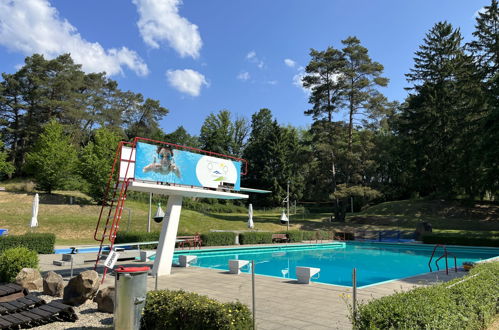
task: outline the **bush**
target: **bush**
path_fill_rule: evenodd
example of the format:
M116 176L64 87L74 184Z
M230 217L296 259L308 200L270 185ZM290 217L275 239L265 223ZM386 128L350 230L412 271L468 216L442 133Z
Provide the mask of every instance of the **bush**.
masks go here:
M479 264L471 270L468 276L445 283L428 287L418 288L411 291L384 297L359 306L357 316L353 321L355 329L435 329L443 327L447 329L484 329L494 317L498 310L497 299L499 295L499 262L492 262Z
M245 232L240 234L240 244L268 244L272 243L272 232Z
M38 268L39 261L37 252L30 250L25 247L15 247L4 250L0 255L0 282L14 282L17 275L23 268Z
M182 291L174 291L163 290L159 291L151 291L147 293L146 303L141 321L141 329L153 330L172 329L214 329L239 329L243 330L252 328L252 317L248 307L238 302L230 303L222 303L204 296L194 293L190 293Z
M146 242L155 241L159 241L160 236L160 232L140 232L118 232L114 242L117 244L127 243ZM152 245L144 245L140 248L147 249L154 249L157 247L157 243Z
M302 242L303 240L303 232L298 230L292 230L294 231L283 232L283 234L287 234L288 237L290 242Z
M4 236L0 237L0 251L15 247L24 247L34 251L38 253L45 254L50 254L54 253L55 235L51 233L29 233L22 235L14 235Z
M457 245L476 246L480 246L499 247L499 237L490 235L475 235L467 233L463 234L443 233L432 233L423 235L422 239L423 243L428 244L438 244Z
M316 239L323 240L329 240L333 239L333 232L330 231L326 231L320 230L316 232Z
M209 233L201 234L201 237L203 242L203 246L219 246L234 245L235 241L235 238L237 234L232 232L211 232Z

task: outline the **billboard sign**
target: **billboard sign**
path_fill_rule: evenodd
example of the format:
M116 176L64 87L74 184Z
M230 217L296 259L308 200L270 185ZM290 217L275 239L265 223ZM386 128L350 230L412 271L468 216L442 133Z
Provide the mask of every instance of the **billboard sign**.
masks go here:
M159 146L138 142L136 146L135 169L134 177L139 180L161 182L183 185L212 188L216 188L220 186L228 186L237 191L240 189L240 183L241 163L237 161L204 155L174 148L174 147L166 145Z

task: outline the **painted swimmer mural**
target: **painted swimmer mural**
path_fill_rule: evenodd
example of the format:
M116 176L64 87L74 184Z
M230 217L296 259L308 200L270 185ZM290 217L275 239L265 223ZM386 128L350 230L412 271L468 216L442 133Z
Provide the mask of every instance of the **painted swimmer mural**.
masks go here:
M139 142L137 142L136 152L135 178L141 180L170 183L174 184L194 186L218 189L221 188L228 188L238 191L240 186L241 162L228 159L219 158L174 148L167 144L160 146Z
M181 174L179 169L175 162L174 155L174 149L170 146L157 146L157 154L158 155L154 156L153 162L143 168L143 173L152 172L150 171L157 173L167 175L173 173L179 178L181 178ZM156 160L159 159L159 162Z

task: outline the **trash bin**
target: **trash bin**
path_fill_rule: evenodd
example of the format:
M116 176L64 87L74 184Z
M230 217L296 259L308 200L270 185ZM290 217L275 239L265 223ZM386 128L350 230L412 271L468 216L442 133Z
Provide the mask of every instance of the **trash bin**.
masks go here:
M144 308L147 289L147 278L150 267L130 267L126 268L120 265L115 271L115 295L116 293L114 311L114 329L125 330L138 330L140 326L140 322L142 310Z

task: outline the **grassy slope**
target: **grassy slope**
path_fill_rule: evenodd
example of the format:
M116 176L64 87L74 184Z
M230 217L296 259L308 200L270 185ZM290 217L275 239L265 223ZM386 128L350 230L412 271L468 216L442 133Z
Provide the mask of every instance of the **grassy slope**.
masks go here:
M292 229L312 230L316 229L353 231L357 229L364 230L397 229L414 230L416 223L423 220L431 222L435 231L493 231L499 235L499 207L495 206L478 205L473 208L464 208L455 203L447 203L436 201L394 201L380 204L358 213L349 216L347 223L331 223L327 221L329 214L298 214L291 217ZM57 244L62 245L85 244L94 244L93 235L100 207L92 204L87 196L78 192L55 192L54 195L40 194L39 227L34 230L40 232L54 232L57 236ZM237 230L246 230L247 213L206 213L183 209L178 232L192 233L197 232L207 232L212 229ZM31 215L33 193L0 192L0 228L8 228L11 234L21 234L29 230L28 225ZM272 211L255 211L254 219L257 230L268 231L281 231L286 229L279 224L279 208ZM131 210L130 230L146 230L148 204L135 201L127 201L125 206ZM128 213L125 209L120 230L126 230L128 226ZM79 205L69 205L69 196L73 197ZM160 224L152 223L153 230L160 230ZM9 190L16 187L0 184Z

